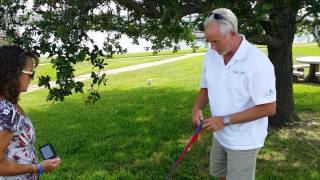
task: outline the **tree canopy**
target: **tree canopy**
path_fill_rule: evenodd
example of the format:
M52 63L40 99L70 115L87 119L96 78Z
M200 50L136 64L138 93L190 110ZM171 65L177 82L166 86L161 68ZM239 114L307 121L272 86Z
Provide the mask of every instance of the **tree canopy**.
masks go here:
M110 57L114 54L127 52L120 45L118 41L123 34L132 38L134 43L138 43L138 38L144 38L152 43L151 49L155 51L172 46L182 40L192 44L194 40L193 31L203 30L203 21L215 8L224 7L231 9L237 16L239 21L239 31L247 37L252 43L267 45L269 57L274 65L277 79L277 96L278 100L277 113L273 118L272 123L279 126L293 119L294 115L292 88L292 46L294 35L298 33L311 33L320 43L320 4L319 0L259 0L241 1L209 0L205 1L193 0L63 0L35 0L31 1L23 0L1 0L0 15L1 22L0 28L12 42L42 54L48 54L57 72L57 81L58 87L50 87L50 76L44 76L39 79L39 85L45 85L49 90L48 100L62 100L73 92L83 92L84 83L74 81L74 69L72 65L89 59L93 66L92 81L88 102L94 102L100 97L96 86L106 82L106 76L95 71L104 68L104 56ZM103 48L99 48L87 34L92 31L104 32L107 36ZM188 15L194 15L195 19L191 21ZM18 36L16 32L20 29L22 33Z

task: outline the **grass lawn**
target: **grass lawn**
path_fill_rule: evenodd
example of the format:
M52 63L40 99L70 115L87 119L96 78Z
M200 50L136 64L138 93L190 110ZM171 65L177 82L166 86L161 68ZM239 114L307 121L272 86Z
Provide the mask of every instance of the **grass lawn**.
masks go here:
M188 48L184 49L180 49L177 53L176 51L174 54L172 50L163 50L157 53L156 54L151 51L142 52L138 52L122 54L115 54L112 59L129 58L147 57L150 56L158 56L173 55L177 55L188 54L193 52L192 49ZM43 56L41 56L40 59L40 64L50 63L50 59L47 58ZM207 48L200 48L196 50L197 54L199 52L206 52L207 50Z
M156 54L152 52L148 52L130 53L119 55L114 55L114 58L108 59L104 61L109 64L105 67L106 70L111 69L119 68L121 67L144 63L149 62L157 61L169 58L180 56L184 54L192 53L192 49L182 49L175 53L172 52L172 50L165 50L161 51ZM54 69L48 58L42 57L40 57L40 63L36 70L35 78L34 79L31 83L31 84L35 84L38 82L38 78L43 75L44 76L48 75L51 76L51 80L55 80L56 78L56 74ZM92 71L92 66L90 62L86 61L87 62L78 63L73 67L77 70L74 72L75 76L84 74L89 73ZM204 48L200 48L196 51L199 52L204 52L208 49Z
M108 64L105 68L108 69L113 69L125 66L133 65L142 63L162 60L167 58L179 56L183 54L190 53L192 52L192 49L183 49L173 54L171 50L166 50L162 51L157 54L154 54L151 52L131 53L119 55L115 55L113 59L105 59ZM297 65L296 58L299 57L307 55L311 56L320 56L320 51L318 45L314 43L312 44L293 44L293 63ZM38 80L41 75L48 75L52 77L52 81L56 79L56 75L54 69L47 59L41 56L40 60L40 64L37 68L35 78L30 84L36 84ZM91 64L88 62L83 62L75 65L75 76L91 72L92 68ZM263 52L267 53L266 46L257 45ZM201 48L196 51L199 52L205 52L207 48ZM309 68L305 68L305 73L307 73Z
M120 57L112 59L106 59L105 62L109 64L105 66L105 70L113 69L121 67L150 62L157 61L165 59L174 57L181 56L181 54L174 54L170 53L172 54L165 54L158 56L148 56L144 57L140 56L130 57L124 57L120 58ZM50 63L44 63L46 64L41 64L37 67L35 77L31 84L35 84L38 82L38 78L42 75L48 75L52 77L52 81L56 79L56 75L55 70ZM87 61L76 64L74 67L77 70L73 73L77 76L78 75L89 73L92 71L92 66L90 62Z
M172 55L176 54L177 55L192 53L193 52L191 48L187 48L185 49L181 49L177 52L173 53L173 51L171 50L163 50L155 54L151 51L142 52L138 52L122 54L116 54L110 59L128 58L142 57L153 56L159 56ZM41 56L40 59L40 64L50 63L50 59L47 58L43 56ZM197 52L205 52L208 50L205 48L200 48L195 51Z
M319 46L315 43L307 43L309 44L301 43L296 43L298 44L293 44L292 52L293 54L293 64L302 64L298 62L296 60L297 57L308 56L320 56L320 50ZM255 45L259 48L264 52L267 54L267 47L264 45Z
M119 55L115 55L113 59L105 59L108 64L105 68L108 69L113 69L125 66L133 65L142 63L162 60L167 58L179 56L183 54L190 53L192 52L192 49L183 49L173 54L171 50L166 50L162 51L157 54L154 54L151 52L131 53ZM299 57L307 55L311 56L320 56L320 51L318 45L314 43L312 44L293 44L293 63L297 65L296 58ZM36 85L38 78L42 75L48 75L52 77L52 80L55 80L56 75L53 68L48 59L41 57L40 60L40 65L36 68L37 72L36 73L35 78L31 83ZM92 68L91 64L88 62L82 62L84 63L78 63L75 67L76 71L75 72L75 76L91 72ZM257 45L263 52L267 53L266 46ZM208 49L204 48L201 48L196 51L199 52L204 52ZM306 74L309 68L305 68Z
M307 56L320 56L320 50L319 46L315 43L311 43L313 44L294 44L293 47L293 63L296 64L302 64L298 62L296 62L296 58L298 57Z
M169 168L181 153L193 131L191 121L190 113L199 85L202 61L202 56L150 68L109 76L108 86L100 88L102 99L94 106L84 106L85 95L78 94L69 97L63 102L45 102L46 91L42 90L22 95L21 103L33 121L37 135L37 146L48 142L52 142L63 161L58 170L46 176L42 179L164 179ZM320 179L320 112L320 85L298 83L294 85L295 104L297 113L302 117L302 121L291 127L283 129L270 129L265 145L258 156L257 169L257 180L275 180ZM211 142L211 133L204 131L198 141L189 152L175 174L175 179L215 179L208 176L209 154ZM153 78L153 84L148 87L147 82L149 78ZM205 115L210 115L207 110Z

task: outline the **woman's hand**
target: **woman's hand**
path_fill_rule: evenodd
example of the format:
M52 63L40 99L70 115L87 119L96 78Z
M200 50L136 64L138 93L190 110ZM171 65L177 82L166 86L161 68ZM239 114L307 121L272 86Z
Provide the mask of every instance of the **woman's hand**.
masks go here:
M53 158L55 159L50 159L42 161L40 164L42 166L43 172L50 172L57 168L59 165L61 161L61 159L59 158Z

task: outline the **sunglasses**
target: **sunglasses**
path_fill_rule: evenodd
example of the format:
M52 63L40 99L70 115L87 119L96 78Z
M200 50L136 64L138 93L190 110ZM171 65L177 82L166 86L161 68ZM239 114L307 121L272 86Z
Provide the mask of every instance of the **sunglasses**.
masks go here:
M213 18L217 20L223 20L227 21L235 30L235 28L232 23L232 22L227 19L222 15L218 13L213 13Z
M26 74L30 76L30 78L32 78L33 80L35 73L35 71L30 71L22 70L21 72L24 74Z

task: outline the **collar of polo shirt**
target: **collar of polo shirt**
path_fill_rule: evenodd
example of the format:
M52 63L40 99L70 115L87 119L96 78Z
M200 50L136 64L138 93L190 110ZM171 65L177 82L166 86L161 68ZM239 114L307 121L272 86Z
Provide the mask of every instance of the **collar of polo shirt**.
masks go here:
M245 60L243 59L245 58L247 53L248 53L248 45L249 45L247 41L246 40L244 35L240 34L240 35L242 39L242 40L239 47L238 48L236 52L233 56L232 59L236 60L237 61Z

